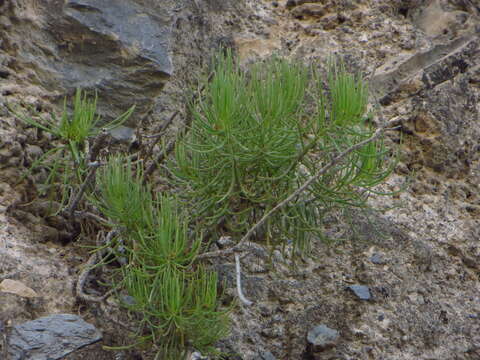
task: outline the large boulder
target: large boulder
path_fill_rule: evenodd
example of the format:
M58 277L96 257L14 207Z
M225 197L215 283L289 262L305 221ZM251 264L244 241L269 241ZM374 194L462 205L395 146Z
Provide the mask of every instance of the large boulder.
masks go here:
M5 76L16 76L21 83L38 86L50 92L54 100L60 103L66 94L73 94L76 88L99 92L99 112L108 119L117 116L134 104L137 106L135 116L130 120L130 124L143 115L151 108L155 96L159 94L167 79L172 75L173 67L168 53L170 34L169 20L162 14L153 13L149 8L133 0L79 0L35 2L15 0L3 5L0 17L0 40L2 47L11 56L3 61L7 67ZM9 72L8 68L16 70Z

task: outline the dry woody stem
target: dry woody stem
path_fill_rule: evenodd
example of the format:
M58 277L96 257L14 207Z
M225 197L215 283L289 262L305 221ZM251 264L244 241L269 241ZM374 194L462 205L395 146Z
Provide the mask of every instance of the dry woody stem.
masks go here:
M250 306L254 304L253 302L247 299L244 295L242 291L241 282L241 273L240 258L239 254L235 254L236 268L236 274L237 290L239 298L241 302L248 306Z
M99 251L92 254L85 265L84 268L80 274L77 282L76 291L78 297L86 301L95 302L101 302L107 298L115 289L110 290L102 296L99 297L97 296L86 294L84 290L85 283L87 279L90 272L101 259L103 255L104 251ZM117 230L112 230L106 235L104 242L106 244L111 244L113 237L117 234Z

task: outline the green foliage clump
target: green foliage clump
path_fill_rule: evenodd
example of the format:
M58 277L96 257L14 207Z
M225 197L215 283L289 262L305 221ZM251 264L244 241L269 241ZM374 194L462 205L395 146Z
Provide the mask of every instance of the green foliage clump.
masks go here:
M97 206L102 214L112 221L114 226L121 226L125 228L129 234L135 233L147 227L150 222L153 215L154 203L149 187L142 184L142 171L140 167L135 168L131 161L122 156L114 156L110 157L106 165L102 167L96 177L97 183L97 188L101 195L96 202Z
M191 104L192 124L189 133L177 143L174 162L170 163L170 168L197 218L199 226L214 229L216 234L243 234L266 213L296 190L311 176L315 174L337 154L373 135L374 129L370 125L367 110L367 87L359 76L348 74L342 64L330 63L326 75L328 87L324 88L324 79L316 68L276 58L254 66L248 72L242 71L230 54L219 57L212 77L202 83L203 93ZM369 143L354 151L324 174L295 201L290 203L269 219L260 233L261 239L273 244L285 244L286 240L293 240L296 249L307 250L311 234L322 235L321 222L323 214L336 208L353 207L365 207L367 198L374 186L383 181L392 170L384 143L380 140Z
M228 319L226 310L218 310L219 294L217 288L217 274L203 267L193 264L200 250L201 238L190 240L187 224L175 200L163 195L154 198L150 189L144 185L140 166L135 170L131 162L117 156L109 159L108 163L100 172L97 177L98 198L97 202L102 211L114 223L116 228L123 229L121 234L129 264L121 268L122 276L118 287L125 290L135 301L123 304L127 309L141 316L142 331L146 329L148 335L138 334L138 343L152 341L158 348L158 353L162 359L181 359L189 345L205 353L213 353L212 344L223 337L228 333Z
M41 168L47 169L48 175L40 195L62 193L62 205L73 195L79 185L83 183L88 173L88 148L89 144L88 140L98 135L101 129L111 130L119 126L127 120L133 112L134 106L117 118L101 127L98 126L101 118L97 113L97 96L91 98L84 92L77 90L73 101L72 113L68 111L66 98L64 102L64 109L59 119L52 112L51 119L45 118L38 120L31 116L20 113L12 109L16 116L27 124L39 129L54 136L55 142L50 150L34 162L25 176L27 176L36 169Z

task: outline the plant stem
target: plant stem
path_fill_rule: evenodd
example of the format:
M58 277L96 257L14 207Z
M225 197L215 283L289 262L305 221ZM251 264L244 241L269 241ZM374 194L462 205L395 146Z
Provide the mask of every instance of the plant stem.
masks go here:
M100 260L103 255L104 250L103 251L93 253L88 260L84 268L80 274L78 279L76 288L77 296L84 300L92 302L101 302L105 299L112 293L113 293L114 289L110 290L100 297L86 294L83 289L85 283L90 272L94 267L96 263ZM108 245L112 242L113 237L119 233L115 230L111 230L107 235L104 241L105 244ZM100 244L96 245L100 247ZM98 237L96 241L98 242Z
M179 113L179 111L175 111L171 117L166 121L162 123L160 127L154 131L155 135L153 140L150 145L145 154L143 157L144 161L150 158L153 152L153 150L155 146L161 137L164 133L164 132L172 122Z
M74 220L74 217L75 211L85 192L88 185L91 181L93 178L95 174L97 169L102 165L98 162L94 162L89 164L90 168L89 174L88 174L79 191L72 202L72 203L69 208L68 212L68 216L71 222L75 221Z

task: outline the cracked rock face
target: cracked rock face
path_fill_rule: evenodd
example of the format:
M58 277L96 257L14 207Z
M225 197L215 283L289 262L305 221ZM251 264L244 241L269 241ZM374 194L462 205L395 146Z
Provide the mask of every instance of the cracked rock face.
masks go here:
M0 16L2 29L0 37L3 47L9 55L3 62L6 76L18 77L20 82L41 87L50 93L54 100L60 102L64 96L73 94L76 88L92 91L97 91L100 98L107 100L99 102L99 112L107 119L114 118L135 104L136 108L135 117L140 118L146 114L153 104L153 98L159 94L165 83L174 71L169 54L170 28L168 14L155 13L141 3L130 0L111 1L107 0L79 0L38 2L16 0L5 6ZM129 120L134 123L135 118Z

